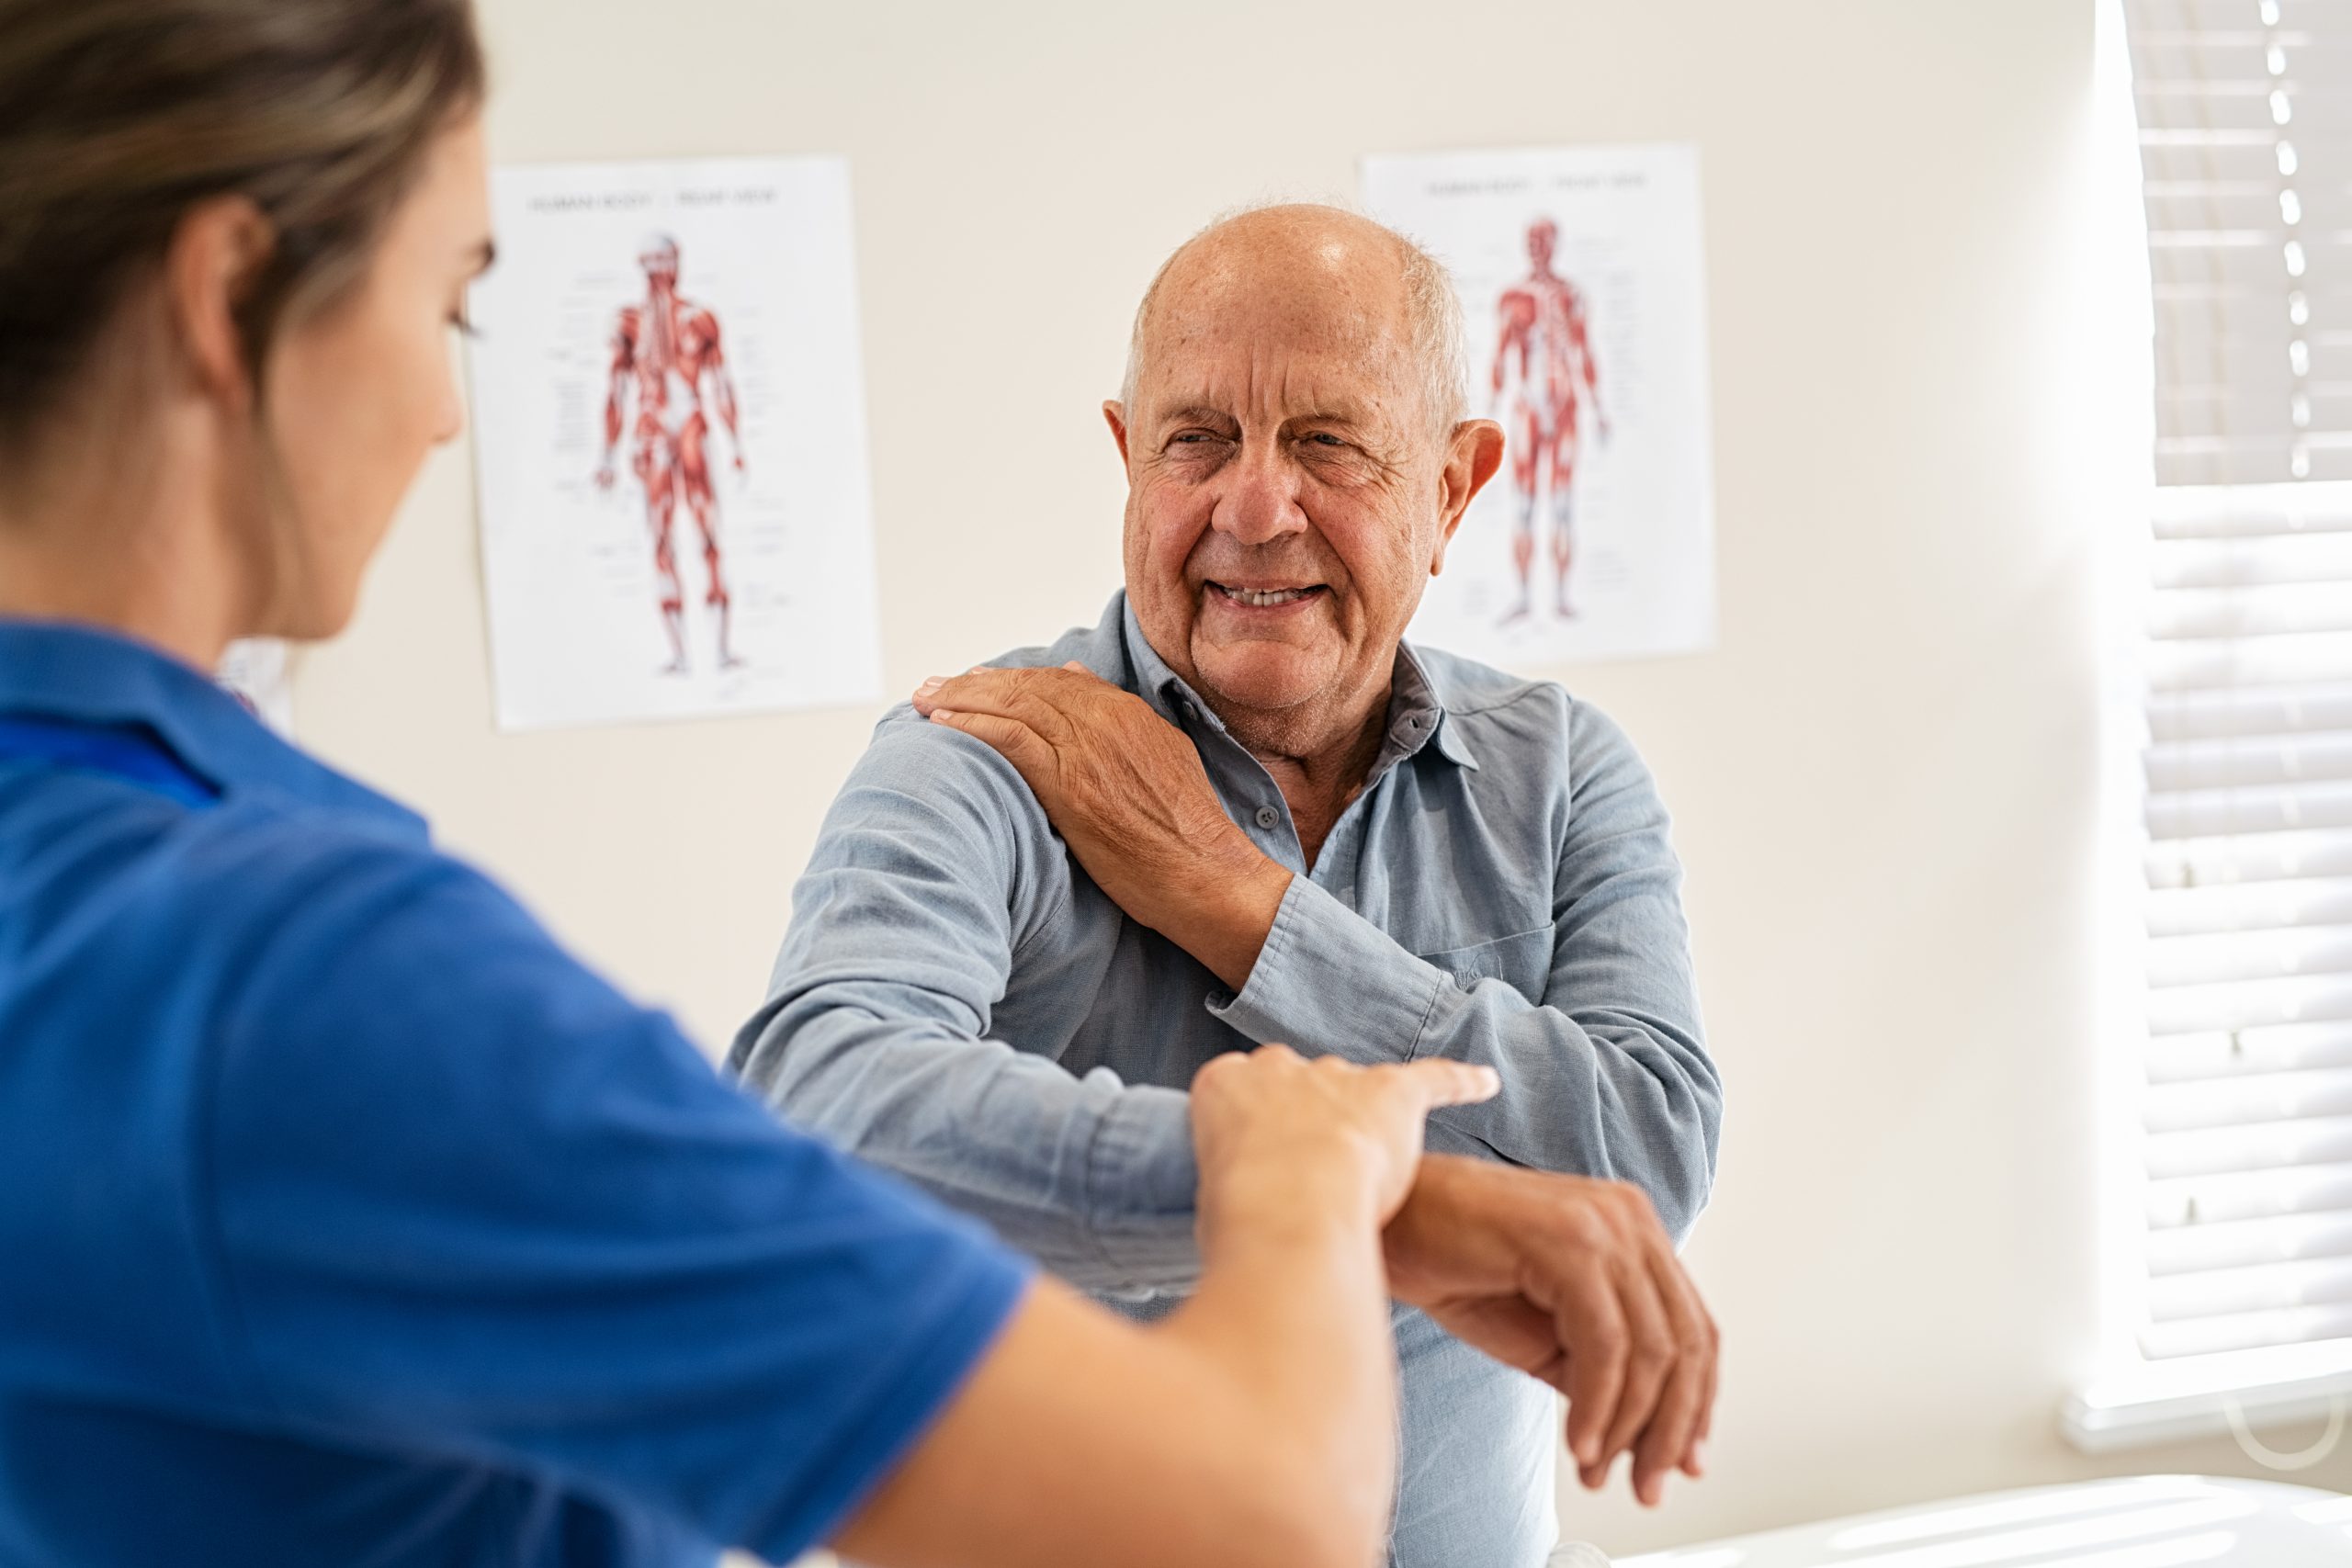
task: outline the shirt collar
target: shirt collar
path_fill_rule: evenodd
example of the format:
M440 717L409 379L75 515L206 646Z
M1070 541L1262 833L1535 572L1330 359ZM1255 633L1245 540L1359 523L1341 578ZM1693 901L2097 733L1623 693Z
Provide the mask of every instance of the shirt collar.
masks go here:
M1390 711L1391 732L1389 745L1400 747L1400 755L1412 755L1433 741L1436 751L1448 761L1475 772L1480 767L1463 735L1460 716L1448 706L1441 680L1408 642L1400 642L1394 673Z
M1392 676L1388 732L1369 775L1374 779L1395 762L1418 754L1434 739L1436 752L1454 764L1475 771L1479 766L1461 734L1459 721L1448 711L1439 682L1408 644L1400 642ZM1123 626L1125 649L1133 689L1167 720L1189 731L1197 723L1223 735L1226 727L1205 702L1169 666L1143 634L1124 590L1113 602Z
M119 633L77 624L0 618L0 714L31 715L96 726L134 727L149 733L193 773L230 795L243 789L266 790L331 810L356 813L423 836L426 827L419 816L320 763L282 739L213 681L161 651Z

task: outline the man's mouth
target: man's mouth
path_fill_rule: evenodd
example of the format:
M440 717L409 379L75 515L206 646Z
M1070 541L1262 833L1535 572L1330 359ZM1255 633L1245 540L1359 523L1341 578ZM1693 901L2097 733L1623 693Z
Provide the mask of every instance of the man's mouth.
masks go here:
M1204 586L1231 604L1254 608L1272 608L1294 604L1329 592L1328 585L1267 586L1232 585L1211 581Z

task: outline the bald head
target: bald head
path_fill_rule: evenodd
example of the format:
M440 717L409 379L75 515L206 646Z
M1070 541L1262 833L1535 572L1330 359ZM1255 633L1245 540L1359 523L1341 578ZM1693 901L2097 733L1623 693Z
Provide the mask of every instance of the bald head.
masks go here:
M1282 305L1322 331L1363 347L1393 344L1423 398L1425 421L1433 434L1442 437L1463 416L1465 375L1460 308L1444 268L1416 243L1371 220L1332 206L1284 203L1250 209L1215 221L1177 249L1157 273L1136 311L1120 400L1132 408L1148 359L1222 320Z
M1148 642L1255 755L1342 763L1384 714L1401 637L1471 500L1501 464L1502 429L1491 420L1464 418L1459 310L1444 271L1409 241L1363 218L1329 207L1281 205L1223 219L1181 247L1156 276L1137 313L1125 396L1103 409L1129 479L1123 540L1128 607Z

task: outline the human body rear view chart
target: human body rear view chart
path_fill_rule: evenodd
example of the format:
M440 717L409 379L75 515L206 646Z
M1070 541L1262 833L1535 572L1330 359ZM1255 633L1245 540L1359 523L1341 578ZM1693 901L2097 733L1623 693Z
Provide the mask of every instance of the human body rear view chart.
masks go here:
M1610 426L1599 402L1599 381L1583 295L1551 268L1559 229L1550 218L1539 218L1526 230L1531 274L1504 290L1498 308L1498 326L1490 379L1498 416L1505 426L1512 485L1519 505L1519 530L1512 547L1521 592L1506 621L1533 613L1532 579L1540 499L1551 516L1556 611L1564 618L1576 615L1568 592L1573 553L1574 480L1580 437L1580 416L1589 412L1604 442Z
M1363 197L1374 215L1422 243L1451 272L1467 321L1471 407L1504 425L1506 473L1474 502L1414 620L1413 636L1508 669L1536 672L1567 662L1705 650L1714 637L1711 449L1703 275L1695 156L1687 147L1658 146L1481 152L1367 158Z
M501 265L472 291L469 360L497 718L503 728L522 729L867 701L880 694L866 441L846 165L811 157L540 166L493 171Z

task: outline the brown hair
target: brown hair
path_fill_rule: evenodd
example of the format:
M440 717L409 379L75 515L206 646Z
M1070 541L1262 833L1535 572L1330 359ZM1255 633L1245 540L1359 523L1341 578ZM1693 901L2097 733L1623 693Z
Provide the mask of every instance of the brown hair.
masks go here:
M182 215L193 203L229 194L248 197L275 226L275 246L239 299L238 321L256 374L274 332L288 316L323 305L357 277L383 222L411 186L435 135L481 103L485 75L469 0L0 0L0 452L21 447L73 382L132 279L160 260Z

